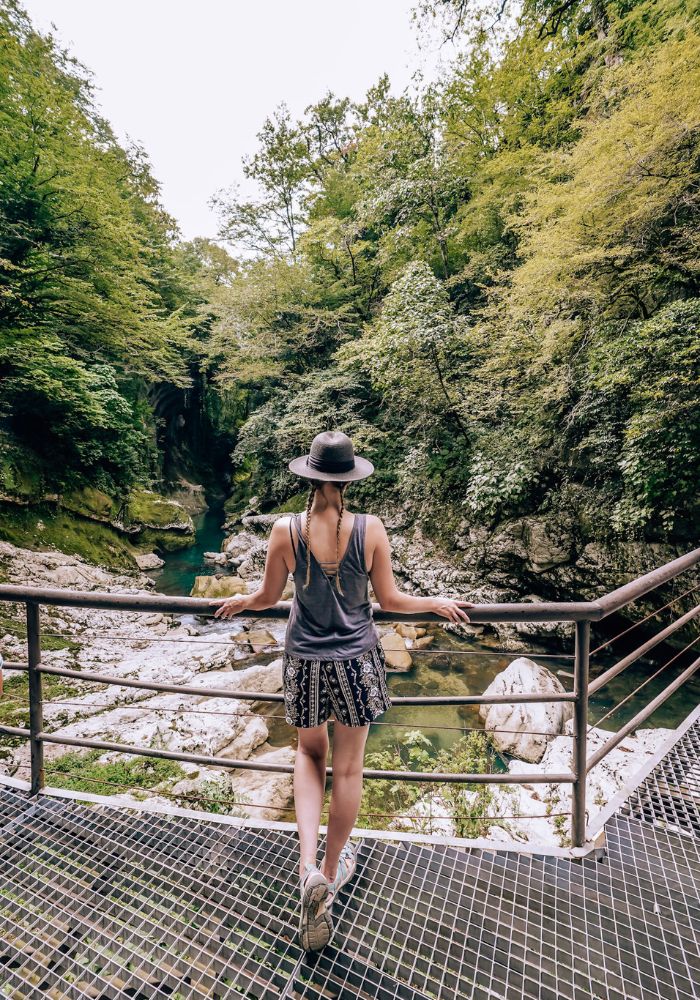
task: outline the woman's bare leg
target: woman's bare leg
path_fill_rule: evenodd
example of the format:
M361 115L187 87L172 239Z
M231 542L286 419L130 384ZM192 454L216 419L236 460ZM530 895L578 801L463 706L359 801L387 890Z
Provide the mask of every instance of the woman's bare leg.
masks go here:
M334 719L332 766L333 775L325 853L320 871L330 880L335 877L340 852L347 841L358 815L362 792L362 774L364 763L364 751L370 725L349 727Z
M295 759L293 787L300 846L300 858L299 869L300 877L307 862L316 864L320 820L325 792L327 759L329 746L327 722L318 726L309 728L297 727L298 737L298 746Z

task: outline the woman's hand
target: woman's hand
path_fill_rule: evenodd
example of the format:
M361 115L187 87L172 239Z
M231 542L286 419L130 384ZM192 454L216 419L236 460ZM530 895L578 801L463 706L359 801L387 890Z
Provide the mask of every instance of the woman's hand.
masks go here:
M248 607L248 599L249 595L238 594L231 597L212 601L212 605L219 605L218 609L214 614L214 618L231 618Z
M434 612L453 621L458 622L463 621L469 623L470 619L465 612L461 610L464 607L475 607L475 603L461 600L455 600L440 597L435 599L435 603Z

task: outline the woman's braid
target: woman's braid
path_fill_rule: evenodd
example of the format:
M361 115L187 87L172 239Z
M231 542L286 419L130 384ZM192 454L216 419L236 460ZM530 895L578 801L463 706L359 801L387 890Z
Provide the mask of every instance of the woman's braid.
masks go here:
M309 586L310 582L310 568L311 570L310 557L311 553L310 548L310 526L311 510L317 488L315 484L311 484L307 500L306 513L305 534L306 556L306 576L304 586L305 590Z
M340 594L345 594L341 587L340 578L339 543L341 524L344 511L344 493L345 485L340 487L340 498L341 502L339 515L337 523L336 538L336 567L335 582L336 588Z

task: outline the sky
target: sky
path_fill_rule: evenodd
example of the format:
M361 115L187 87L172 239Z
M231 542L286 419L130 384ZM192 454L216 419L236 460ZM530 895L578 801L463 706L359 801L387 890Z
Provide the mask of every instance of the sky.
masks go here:
M256 133L278 104L284 100L296 117L330 89L337 95L359 100L385 71L396 93L408 86L416 69L432 80L446 54L436 40L420 48L410 13L417 0L267 0L255 3L242 0L23 0L23 5L38 31L55 33L62 44L94 74L97 103L122 142L131 139L143 145L150 158L166 210L178 220L184 239L216 236L217 216L207 203L215 192L243 180L241 156L256 152Z

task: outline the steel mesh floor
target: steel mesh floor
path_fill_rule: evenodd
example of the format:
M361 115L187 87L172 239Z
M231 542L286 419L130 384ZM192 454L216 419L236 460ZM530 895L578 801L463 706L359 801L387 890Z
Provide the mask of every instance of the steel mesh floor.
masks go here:
M625 814L666 829L700 837L700 721L691 725L631 796L621 811Z
M96 1000L275 998L294 1000L514 1000L668 1000L700 996L700 841L618 812L607 824L607 856L574 862L567 859L367 839L360 842L358 872L337 901L334 943L309 956L298 947L297 837L288 831L232 827L201 819L142 812L42 796L32 801L25 792L0 787L0 996L15 998L92 998Z

